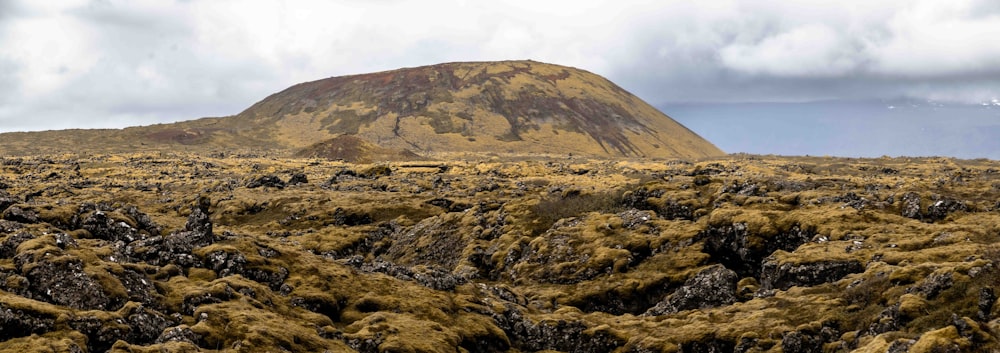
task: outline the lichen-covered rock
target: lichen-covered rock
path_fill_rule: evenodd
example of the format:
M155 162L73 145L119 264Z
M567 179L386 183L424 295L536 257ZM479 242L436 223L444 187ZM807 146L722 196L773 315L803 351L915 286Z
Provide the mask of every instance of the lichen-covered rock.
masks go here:
M25 232L13 234L7 236L0 244L0 258L12 258L16 254L16 250L19 245L24 242L36 238L33 234Z
M117 220L110 217L104 212L97 210L82 220L82 228L88 231L93 237L110 241L122 241L126 243L130 243L143 238L139 231L131 226L127 222Z
M39 222L38 215L34 211L30 210L23 209L18 206L9 206L2 214L2 218L5 220L21 223L28 224L33 224Z
M506 333L511 345L523 351L555 350L564 352L585 353L610 352L625 344L625 340L605 330L592 330L585 324L579 321L547 321L535 322L523 316L521 312L511 305L507 305L506 310L500 313L494 313L493 317L498 327Z
M34 254L19 254L16 260L24 277L28 279L33 297L53 304L62 305L77 309L90 310L115 310L121 303L117 300L109 297L102 285L83 270L83 262L78 258L67 255L61 257L47 256L41 259L33 260Z
M286 188L286 183L278 177L274 175L268 175L256 178L247 183L246 187L249 188L270 187L280 189Z
M647 311L645 315L655 316L674 313L685 310L714 307L731 304L736 301L736 289L739 278L735 272L720 265L715 265L701 271L693 277L687 280L684 285L655 306Z
M0 301L0 337L5 339L28 336L34 334L43 334L55 329L55 318L46 313L32 311L28 311L18 308L12 307Z
M811 286L836 281L849 274L863 272L865 267L858 261L853 260L843 261L822 261L796 264L788 263L781 263L776 260L768 260L763 264L761 279L761 290L769 290L773 289L786 290L794 286Z
M156 338L155 343L178 342L185 342L193 344L201 340L201 336L194 332L186 325L178 325L180 326L171 327L166 329Z
M946 198L936 201L927 207L927 218L930 220L941 220L947 217L950 213L962 211L968 211L968 207L964 202L950 198Z
M922 220L923 216L921 208L921 197L916 192L908 192L901 197L901 215L908 218Z

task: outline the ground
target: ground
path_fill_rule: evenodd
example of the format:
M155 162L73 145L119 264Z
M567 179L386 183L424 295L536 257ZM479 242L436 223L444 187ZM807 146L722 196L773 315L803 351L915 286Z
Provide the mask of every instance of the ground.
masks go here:
M356 164L315 159L293 159L250 153L187 154L149 151L133 154L6 157L0 163L0 351L105 351L128 352L193 351L529 352L542 350L574 352L817 352L904 352L997 351L1000 326L995 287L1000 280L1000 162L938 158L856 159L736 155L702 160L532 158Z

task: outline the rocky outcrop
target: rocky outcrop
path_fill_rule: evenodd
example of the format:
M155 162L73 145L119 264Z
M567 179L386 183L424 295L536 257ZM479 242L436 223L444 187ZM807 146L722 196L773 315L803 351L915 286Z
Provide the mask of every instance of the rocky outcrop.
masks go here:
M811 286L836 281L849 274L863 272L865 267L858 261L824 261L794 264L790 263L782 263L773 259L764 262L762 270L761 283L761 290L769 290L773 289L786 290L794 286Z
M649 309L645 314L652 316L670 314L685 310L715 307L735 303L738 277L736 273L720 265L715 265L701 271L693 277L687 280L684 285L668 296L654 307Z

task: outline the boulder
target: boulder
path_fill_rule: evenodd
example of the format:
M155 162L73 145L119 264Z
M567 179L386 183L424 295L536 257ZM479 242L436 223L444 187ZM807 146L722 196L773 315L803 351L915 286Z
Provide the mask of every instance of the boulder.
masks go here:
M738 278L737 274L721 265L714 265L701 271L693 277L687 280L684 285L655 306L647 311L645 315L664 315L692 309L708 308L731 304L736 302L736 293Z

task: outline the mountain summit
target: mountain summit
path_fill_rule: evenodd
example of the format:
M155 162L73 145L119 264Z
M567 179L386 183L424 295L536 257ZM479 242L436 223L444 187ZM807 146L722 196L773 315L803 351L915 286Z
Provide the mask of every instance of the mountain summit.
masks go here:
M119 130L116 139L104 133L99 140L105 143L120 141L135 149L143 147L194 150L221 150L244 148L279 150L301 156L352 159L335 153L339 150L379 150L380 156L435 157L470 154L540 155L557 156L698 158L724 154L721 150L643 101L603 77L579 69L530 61L451 63L357 75L335 77L298 84L268 97L234 116ZM88 140L75 135L72 140Z
M291 147L305 147L320 138L353 135L382 147L412 150L417 153L452 152L502 152L522 154L580 154L596 156L699 157L723 154L719 149L638 98L602 77L579 69L530 61L452 63L359 75L336 77L299 84L266 98L235 117L244 124L269 133L282 144Z

